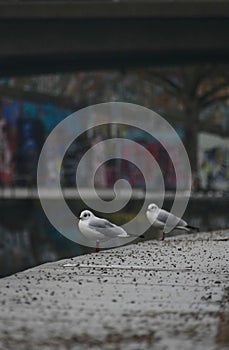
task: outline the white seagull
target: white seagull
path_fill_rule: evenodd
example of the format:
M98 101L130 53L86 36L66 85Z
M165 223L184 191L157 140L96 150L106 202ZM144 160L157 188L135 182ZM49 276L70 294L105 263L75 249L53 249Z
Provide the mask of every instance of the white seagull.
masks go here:
M78 225L81 232L88 240L95 241L96 243L96 250L98 253L99 249L99 242L102 241L106 241L110 239L119 237L122 238L128 238L129 236L125 230L121 227L114 224L105 219L97 217L90 211L89 210L85 210L81 212L79 219L80 219Z
M147 207L146 215L152 226L163 231L162 241L165 237L164 229L167 227L167 228L172 227L172 229L178 229L187 231L194 230L199 231L199 228L192 226L188 225L188 223L182 219L165 210L159 208L156 204L152 203L153 204L149 204L148 209Z

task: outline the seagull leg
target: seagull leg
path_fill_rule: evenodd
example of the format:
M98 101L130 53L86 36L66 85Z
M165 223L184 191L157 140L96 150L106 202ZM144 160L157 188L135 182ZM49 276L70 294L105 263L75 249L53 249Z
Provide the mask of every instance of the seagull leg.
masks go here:
M165 238L165 234L163 230L162 235L162 240L161 238L162 242Z
M95 252L98 253L100 249L99 248L99 240L96 240L96 243Z

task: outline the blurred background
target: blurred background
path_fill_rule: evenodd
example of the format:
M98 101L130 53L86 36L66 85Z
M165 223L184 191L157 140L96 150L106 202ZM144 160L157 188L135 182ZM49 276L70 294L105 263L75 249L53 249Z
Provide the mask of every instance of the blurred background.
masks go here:
M0 223L0 277L43 262L83 254L92 250L65 239L51 226L41 208L36 189L36 170L40 152L48 135L59 122L72 113L84 107L98 103L116 101L138 104L157 112L173 126L184 143L189 157L192 169L192 194L185 216L192 224L200 225L202 231L229 228L229 176L229 3L225 1L124 1L96 0L78 1L4 1L0 0ZM156 159L163 173L166 191L164 207L170 210L176 188L176 179L169 155L159 143L140 130L121 125L116 127L107 126L94 128L83 134L72 143L65 155L61 168L61 184L67 203L76 216L85 206L79 197L73 195L76 186L75 173L77 164L86 150L101 140L111 137L125 137L142 144ZM114 182L121 177L125 177L136 191L144 189L144 180L137 168L125 161L113 160L105 163L95 179L95 187L103 192L108 199ZM137 212L143 198L133 194L132 199L122 211L106 217L121 225ZM45 178L46 185L51 187L61 160L55 152L55 159L51 153L47 159ZM157 185L152 174L152 199L156 200ZM177 146L168 136L168 147L173 150ZM185 170L180 165L184 175L184 196L186 187Z

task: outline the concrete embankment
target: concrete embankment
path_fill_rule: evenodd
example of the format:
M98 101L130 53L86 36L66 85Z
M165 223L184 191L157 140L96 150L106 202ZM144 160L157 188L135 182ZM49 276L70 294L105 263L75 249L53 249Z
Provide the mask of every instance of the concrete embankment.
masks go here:
M0 280L0 349L8 350L37 349L109 350L123 349L128 350L153 349L157 350L174 349L188 350L199 349L213 350L229 349L229 231L217 232L174 237L163 241L149 241L79 257L46 264L11 276Z

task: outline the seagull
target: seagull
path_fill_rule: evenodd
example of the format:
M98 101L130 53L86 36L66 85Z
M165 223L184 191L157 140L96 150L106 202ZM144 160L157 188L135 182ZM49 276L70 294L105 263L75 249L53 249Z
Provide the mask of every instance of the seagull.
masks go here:
M146 215L152 226L156 228L161 229L163 233L162 238L163 241L165 237L164 229L167 227L172 227L172 229L178 229L187 231L194 230L198 231L199 233L199 228L192 226L188 225L188 223L182 219L165 210L159 208L156 204L152 203L148 206L146 213Z
M80 219L78 225L81 232L88 240L95 241L96 243L96 252L100 251L99 250L99 245L100 241L106 241L110 239L119 237L122 238L128 238L129 236L125 230L121 227L116 225L105 219L97 217L90 211L89 210L85 210L81 212L79 219Z

